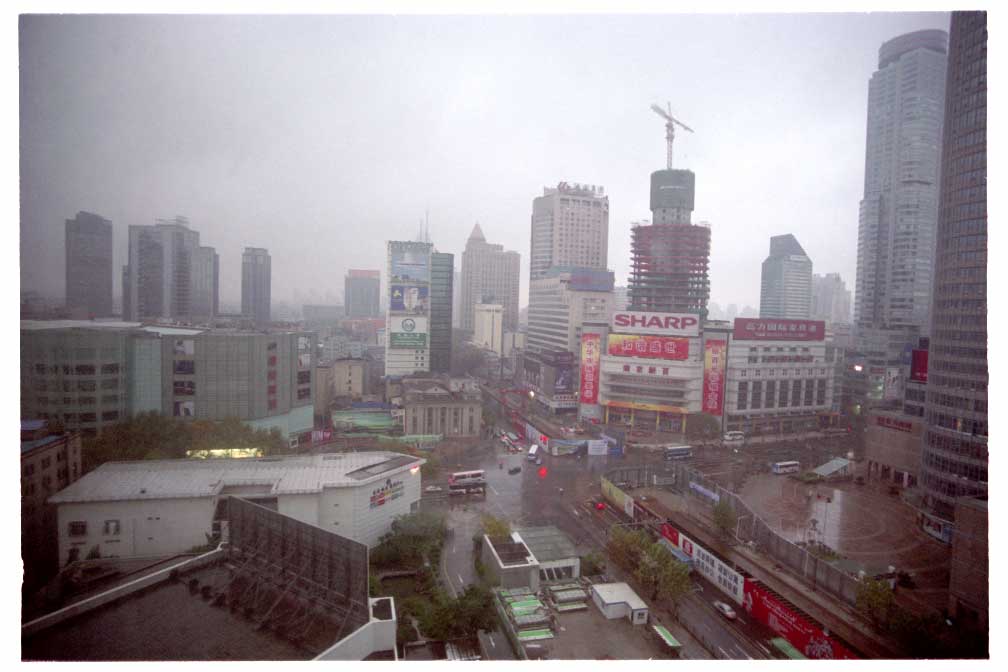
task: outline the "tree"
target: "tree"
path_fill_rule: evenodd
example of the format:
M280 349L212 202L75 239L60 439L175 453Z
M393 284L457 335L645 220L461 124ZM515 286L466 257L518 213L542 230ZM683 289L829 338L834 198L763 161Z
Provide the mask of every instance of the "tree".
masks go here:
M634 571L638 566L651 541L647 533L640 530L630 530L620 527L616 527L611 530L609 539L607 543L607 550L616 564L628 571Z
M687 416L686 421L686 436L693 438L701 438L709 440L716 438L720 432L720 424L717 418L711 415L704 413L692 413Z
M726 538L731 537L735 532L738 520L737 515L734 510L725 498L721 498L713 508L713 521L716 528L721 535Z
M503 537L509 537L511 533L511 529L510 525L507 521L495 517L490 514L484 513L481 517L481 525L486 535L492 538Z
M867 616L876 628L889 626L895 604L893 592L887 581L865 578L858 588L856 599L856 608Z
M593 576L605 573L606 566L604 557L598 553L593 551L581 557L581 574L584 576Z
M440 551L447 533L444 514L426 511L417 512L398 517L392 523L390 531L381 538L379 543L370 553L371 563L377 567L400 567L417 568L421 566L425 558L435 563L440 557Z

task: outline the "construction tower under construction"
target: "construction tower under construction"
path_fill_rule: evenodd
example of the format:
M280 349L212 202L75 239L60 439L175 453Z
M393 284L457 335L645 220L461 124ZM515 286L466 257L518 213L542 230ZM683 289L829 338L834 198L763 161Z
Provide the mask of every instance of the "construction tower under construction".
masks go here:
M697 314L706 319L710 288L708 271L709 267L711 231L707 223L693 224L690 219L694 207L695 175L691 170L665 169L651 173L650 207L653 220L633 225L631 246L632 260L629 282L629 310Z

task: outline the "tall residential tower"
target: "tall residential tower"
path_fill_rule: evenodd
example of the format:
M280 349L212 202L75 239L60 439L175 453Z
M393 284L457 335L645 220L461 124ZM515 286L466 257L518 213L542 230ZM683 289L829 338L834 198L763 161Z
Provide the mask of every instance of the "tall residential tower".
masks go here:
M534 199L531 223L530 266L530 280L541 278L553 267L577 267L603 270L607 268L609 211L609 201L602 187L561 182L554 188L544 188L542 196Z
M520 255L515 251L504 251L502 244L488 244L478 223L474 227L462 254L461 271L461 289L459 329L474 331L474 306L483 303L502 305L504 310L504 329L516 331L518 322L520 267Z

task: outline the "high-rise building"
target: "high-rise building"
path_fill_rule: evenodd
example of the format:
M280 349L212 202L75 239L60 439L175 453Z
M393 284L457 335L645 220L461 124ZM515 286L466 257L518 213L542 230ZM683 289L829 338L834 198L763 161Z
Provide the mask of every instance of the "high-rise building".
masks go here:
M474 306L481 303L495 303L504 306L505 328L511 330L517 329L520 271L520 255L515 251L504 251L502 244L488 244L478 223L474 227L462 254L461 270L460 329L474 331Z
M695 313L706 319L710 287L708 274L711 236L710 226L707 222L691 223L691 214L694 208L695 176L691 170L667 169L653 172L651 176L650 205L653 221L633 224L631 246L632 258L629 282L630 310L683 313Z
M503 355L503 307L499 304L481 304L475 306L473 342L477 346L495 352L499 355Z
M461 298L462 298L461 283L461 273L458 271L453 271L453 289L452 312L452 328L456 329L460 328Z
M430 264L430 371L437 373L449 373L451 365L452 345L452 327L453 309L452 304L454 281L454 255L449 253L432 252Z
M271 303L271 258L267 249L245 247L242 258L242 313L253 320L255 324L261 325L270 323Z
M812 262L796 239L791 233L770 238L770 254L762 263L760 315L760 319L808 319L810 314L812 293Z
M129 261L123 272L123 319L140 320L153 318L187 320L196 317L207 317L206 307L217 307L218 269L217 257L212 247L200 247L199 232L191 230L187 219L178 215L174 220L158 219L154 226L134 225L129 226Z
M942 148L941 204L938 222L931 336L929 345L925 413L926 428L922 448L922 484L930 509L946 520L952 522L956 498L964 496L986 496L988 488L988 404L987 325L986 84L986 14L982 12L956 12L952 15Z
M605 270L607 266L609 211L609 201L602 187L561 182L554 188L544 188L544 195L534 199L531 223L531 233L530 280L542 278L551 267L578 267Z
M77 213L76 217L65 221L66 287L66 306L72 311L86 312L87 317L106 317L113 314L113 231L111 222L95 214L81 211Z
M860 327L905 331L908 344L928 329L936 226L938 211L939 163L945 83L947 32L939 30L924 30L902 35L884 43L879 50L878 68L869 83L864 194L860 203L854 312L855 324Z
M428 242L410 241L387 241L388 305L385 348L385 376L404 376L419 372L429 372L431 364L430 322L431 316L430 290L432 245Z
M812 296L811 319L822 320L830 324L850 324L851 320L850 310L851 304L851 292L847 290L844 282L838 273L828 273L823 276L816 274L812 275Z
M379 298L380 292L380 270L365 270L349 269L345 278L345 288L344 303L346 315L350 317L377 317L381 315Z
M612 310L613 300L614 272L606 270L553 267L544 277L534 280L530 288L529 323L526 343L529 351L537 353L561 352L578 353L580 346L581 325L586 322L607 321Z

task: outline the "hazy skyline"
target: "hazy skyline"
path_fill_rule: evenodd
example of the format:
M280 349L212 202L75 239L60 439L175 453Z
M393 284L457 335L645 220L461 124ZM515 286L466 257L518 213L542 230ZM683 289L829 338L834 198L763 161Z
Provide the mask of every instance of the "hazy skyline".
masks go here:
M521 304L527 304L531 200L560 181L603 185L610 198L609 263L621 285L627 282L631 222L648 218L648 176L665 163L664 123L647 107L670 100L674 113L697 132L676 134L675 165L697 173L695 221L711 221L711 302L759 307L759 271L773 235L793 233L812 260L814 274L839 272L849 290L854 286L859 201L862 196L868 85L881 43L903 33L929 28L948 29L948 13L877 13L869 14L459 17L233 16L22 16L20 21L21 289L63 296L64 221L84 209L112 220L115 234L114 294L121 292L119 272L126 261L127 227L181 214L220 255L222 304L240 298L242 249L247 246L270 249L274 301L341 293L347 268L384 268L385 240L414 238L427 210L432 241L440 251L456 253L456 265L476 220L488 239L522 255Z

